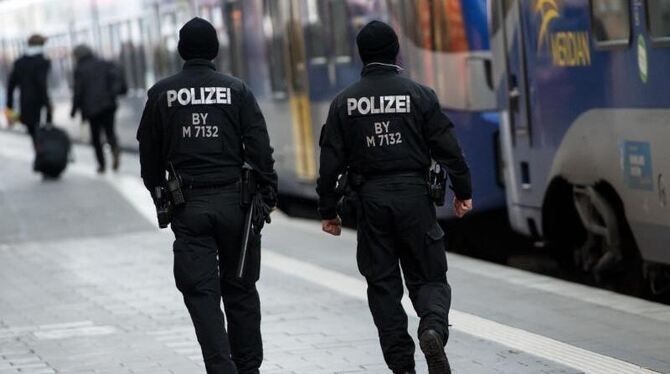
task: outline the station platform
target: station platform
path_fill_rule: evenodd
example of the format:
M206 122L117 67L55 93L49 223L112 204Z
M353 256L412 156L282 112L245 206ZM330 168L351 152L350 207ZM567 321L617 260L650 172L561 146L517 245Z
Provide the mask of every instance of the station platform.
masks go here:
M182 374L205 373L190 320L172 276L171 231L156 229L154 207L141 182L137 155L124 153L120 172L96 175L91 147L74 146L74 160L60 181L46 181L31 171L32 149L26 136L4 131L0 133L0 329L0 373L103 373ZM449 253L449 279L453 290L452 331L447 350L455 374L488 373L670 373L670 307ZM364 280L358 273L355 262L355 232L347 231L338 238L321 233L319 222L290 218L277 211L264 231L262 276L259 285L263 310L264 361L262 374L387 373L367 305ZM426 374L424 357L417 351L417 373ZM416 331L418 319L410 312L410 331Z

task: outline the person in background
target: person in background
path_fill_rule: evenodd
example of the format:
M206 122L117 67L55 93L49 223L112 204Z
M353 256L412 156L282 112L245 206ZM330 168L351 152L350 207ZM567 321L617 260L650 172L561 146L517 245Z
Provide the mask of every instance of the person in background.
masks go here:
M44 55L44 45L47 38L37 33L28 38L28 46L23 56L16 60L9 76L7 91L7 98L5 114L10 125L14 124L17 119L26 126L34 145L36 144L36 132L42 119L42 111L46 108L47 116L46 121L51 122L51 102L49 97L47 79L51 63ZM20 115L14 111L14 91L18 88L20 92Z
M115 129L115 113L117 109L117 99L119 95L125 94L127 87L123 73L117 65L109 61L104 60L94 55L93 51L87 45L80 45L74 48L73 54L76 64L74 75L74 91L71 115L73 119L80 110L83 120L90 122L91 138L98 164L98 173L105 173L106 165L101 134L104 130L107 142L111 148L113 161L112 166L113 170L118 170L120 162L120 151Z

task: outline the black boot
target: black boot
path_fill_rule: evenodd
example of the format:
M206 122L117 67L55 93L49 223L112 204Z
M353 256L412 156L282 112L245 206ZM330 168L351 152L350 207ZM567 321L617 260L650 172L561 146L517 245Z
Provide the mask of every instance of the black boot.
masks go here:
M409 370L405 370L397 371L393 371L393 374L416 374L415 370L413 369Z
M444 343L442 337L435 330L426 330L420 337L420 346L427 360L429 374L451 374L450 365L444 350Z

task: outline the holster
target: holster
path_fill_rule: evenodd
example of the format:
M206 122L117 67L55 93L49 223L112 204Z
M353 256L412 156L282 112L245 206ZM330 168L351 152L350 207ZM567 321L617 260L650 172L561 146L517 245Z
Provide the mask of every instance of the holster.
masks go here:
M176 171L172 162L169 163L170 169L169 176L167 182L167 188L172 204L174 208L178 208L184 205L186 201L183 193L182 186L182 181L180 175Z
M337 211L345 226L352 227L356 227L358 222L359 215L361 211L361 203L359 194L357 192L364 182L363 176L357 173L348 170L339 176L336 186L335 192L340 196L337 206Z
M428 185L429 193L431 198L436 206L443 206L445 203L446 191L447 187L448 177L446 170L442 165L436 162L431 168L429 172Z
M161 229L167 228L170 223L171 223L173 210L173 205L168 196L165 187L159 186L154 188L153 197L155 202L158 224Z

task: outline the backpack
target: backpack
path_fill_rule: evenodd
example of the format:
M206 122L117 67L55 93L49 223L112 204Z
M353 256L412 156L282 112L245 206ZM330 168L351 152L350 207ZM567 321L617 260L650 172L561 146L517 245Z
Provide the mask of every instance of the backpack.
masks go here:
M108 71L110 82L109 80L109 85L114 96L126 95L128 91L128 84L126 78L124 69L119 65L110 61Z

